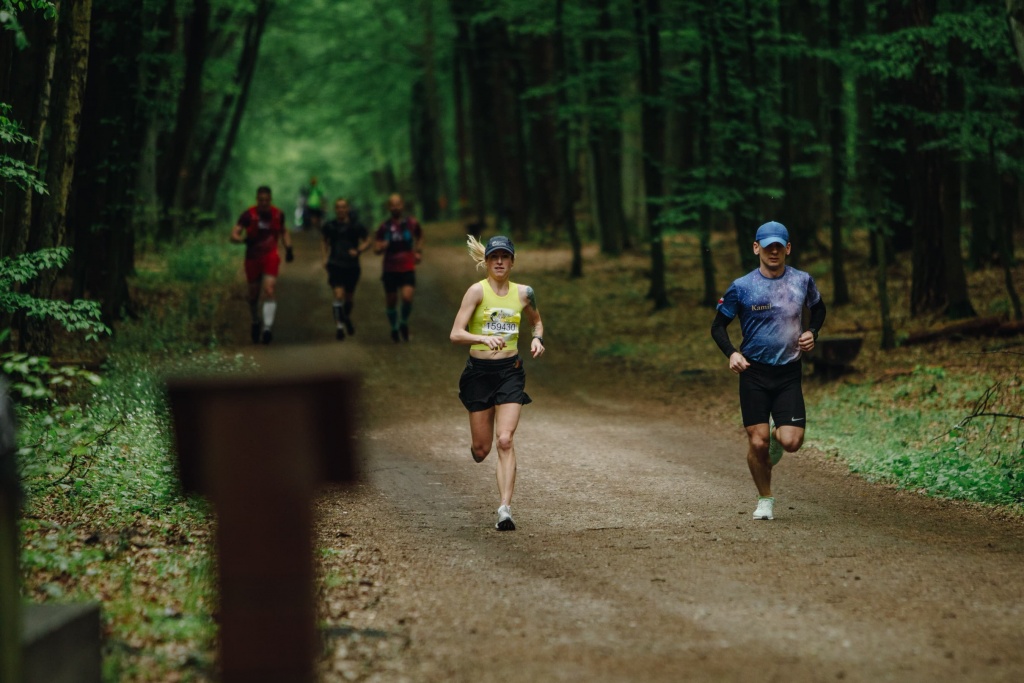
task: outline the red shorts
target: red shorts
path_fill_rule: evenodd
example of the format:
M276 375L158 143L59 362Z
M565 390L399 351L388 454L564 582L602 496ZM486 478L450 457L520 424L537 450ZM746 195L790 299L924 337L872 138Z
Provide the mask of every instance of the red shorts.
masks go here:
M247 281L251 283L257 282L265 275L274 277L278 277L280 262L280 257L277 249L255 258L245 258L244 265Z

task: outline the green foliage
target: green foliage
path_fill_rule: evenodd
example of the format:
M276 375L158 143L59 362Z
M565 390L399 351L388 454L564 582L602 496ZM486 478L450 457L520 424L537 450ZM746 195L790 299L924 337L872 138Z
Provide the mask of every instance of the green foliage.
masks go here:
M85 385L98 386L102 381L98 374L85 369L69 365L54 367L48 357L31 356L25 353L9 352L0 355L0 369L11 381L11 389L24 403L45 403L69 396Z
M22 161L0 153L0 182L8 181L23 189L30 189L37 193L46 194L46 190L35 169ZM12 145L31 144L33 140L21 131L19 124L8 116L11 110L11 106L0 101L0 145Z
M17 16L17 12L24 12L28 10L40 11L46 19L51 20L56 19L56 5L50 0L0 0L0 30L13 32L17 49L21 50L28 46L28 42Z
M0 313L12 313L22 311L30 317L53 320L69 332L84 332L86 340L95 341L102 334L110 334L110 330L102 321L99 305L96 301L78 300L68 302L60 300L42 299L17 291L15 286L26 283L43 271L64 266L70 256L71 250L64 247L57 247L11 257L0 258Z
M838 453L849 463L851 469L871 480L885 481L932 495L995 504L1024 504L1024 444L1021 421L1024 417L1024 403L1018 377L1002 384L981 373L965 374L934 367L919 367L895 386L887 384L847 385L818 400L813 409L820 423L808 432L808 443L827 451ZM1001 413L1006 416L968 418L983 402L986 412Z

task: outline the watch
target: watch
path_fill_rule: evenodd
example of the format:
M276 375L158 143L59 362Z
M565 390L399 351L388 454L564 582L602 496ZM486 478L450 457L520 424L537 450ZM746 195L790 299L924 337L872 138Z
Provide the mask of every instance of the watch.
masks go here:
M543 346L544 344L544 340L542 336L536 336L536 334L533 338L538 340L540 341Z

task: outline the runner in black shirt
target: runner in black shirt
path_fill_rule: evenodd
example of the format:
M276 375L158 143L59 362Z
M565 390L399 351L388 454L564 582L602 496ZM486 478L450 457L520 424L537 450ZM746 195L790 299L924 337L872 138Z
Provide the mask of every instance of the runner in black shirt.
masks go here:
M336 325L336 339L344 340L346 332L353 335L354 329L351 319L355 289L361 274L359 255L370 247L368 232L363 225L351 217L349 203L345 198L338 198L334 204L336 218L322 225L322 250L325 267L328 273L328 282L334 293L333 314Z

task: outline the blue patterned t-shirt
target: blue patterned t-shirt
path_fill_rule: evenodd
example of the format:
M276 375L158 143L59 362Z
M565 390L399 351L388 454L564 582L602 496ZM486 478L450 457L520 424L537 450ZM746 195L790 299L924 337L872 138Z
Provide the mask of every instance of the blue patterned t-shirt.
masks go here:
M798 360L801 355L797 341L802 331L802 314L804 306L810 307L819 302L821 297L813 279L808 273L786 266L784 273L779 278L768 278L757 269L733 282L718 303L717 310L730 319L739 316L743 339L739 350L747 360L772 365L782 365Z

